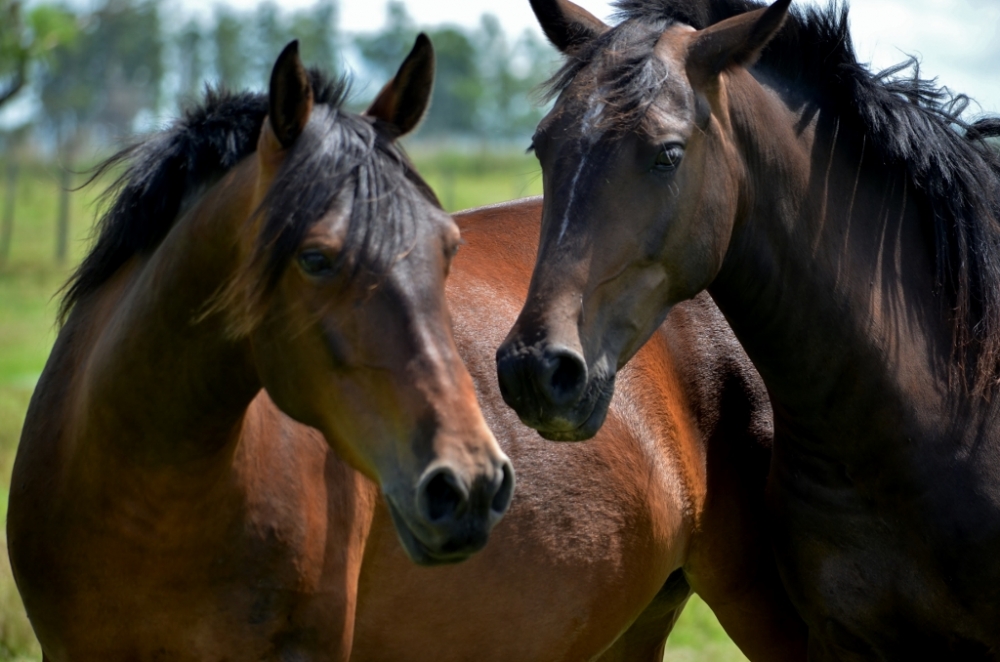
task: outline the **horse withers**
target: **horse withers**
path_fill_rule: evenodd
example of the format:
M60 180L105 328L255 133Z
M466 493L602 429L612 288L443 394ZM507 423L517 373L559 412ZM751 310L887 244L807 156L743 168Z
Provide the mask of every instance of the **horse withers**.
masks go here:
M427 105L433 76L433 50L422 35L396 75L361 117L342 109L347 85L304 71L294 42L277 58L267 95L216 93L172 128L112 158L104 169L128 162L93 248L70 281L63 305L64 323L32 399L13 471L7 529L13 573L46 660L345 659L350 652L358 573L376 494L362 474L380 486L403 548L414 562L431 565L462 560L481 548L509 505L513 489L512 467L483 420L469 375L453 343L444 296L444 279L459 241L458 229L393 141L416 126Z
M567 0L531 1L548 38L570 56L551 84L557 103L535 132L534 148L542 165L546 194L541 243L527 302L497 358L505 397L525 421L555 439L585 439L601 426L616 374L655 330L669 309L708 288L763 378L774 406L776 431L769 484L776 558L793 601L808 625L811 660L997 659L1000 643L1000 422L997 406L1000 376L1000 158L983 138L999 132L997 119L963 122L961 101L899 67L873 75L854 56L844 7L788 13L789 0L765 8L745 0L621 0L621 24L609 27Z

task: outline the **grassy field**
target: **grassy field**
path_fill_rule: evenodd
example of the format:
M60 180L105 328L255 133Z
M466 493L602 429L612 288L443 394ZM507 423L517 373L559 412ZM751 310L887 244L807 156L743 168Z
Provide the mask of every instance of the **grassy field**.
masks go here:
M70 260L63 266L55 264L55 223L59 194L57 168L35 166L22 168L16 195L15 224L9 259L0 268L0 512L5 518L12 462L30 395L55 336L56 293L73 265L85 252L94 210L92 205L98 191L92 188L73 194L70 200ZM471 151L459 153L417 148L412 149L415 162L450 211L541 193L541 178L534 158L515 152L501 154ZM706 605L695 596L689 604L672 635L665 659L670 661L733 662L745 660L726 635ZM7 560L5 539L0 556L0 660L40 660L40 654L16 591ZM4 191L0 186L0 210L4 209Z

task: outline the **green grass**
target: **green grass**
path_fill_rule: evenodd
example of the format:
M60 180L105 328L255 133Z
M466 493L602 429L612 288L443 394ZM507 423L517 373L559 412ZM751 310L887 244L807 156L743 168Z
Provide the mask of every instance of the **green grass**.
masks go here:
M93 215L93 201L99 191L92 188L71 195L70 211L70 261L61 267L55 263L55 225L59 194L57 169L48 167L23 167L17 190L15 224L9 259L0 269L0 516L5 519L12 463L31 392L55 338L56 293L74 265L84 253ZM450 211L541 193L541 178L536 159L516 151L500 154L479 150L459 152L438 150L419 145L409 148L415 163ZM669 640L665 661L734 662L745 660L723 631L705 603L695 597L688 604ZM11 576L4 537L0 552L0 661L40 660L40 655ZM0 184L0 211L4 208L5 189Z
M542 193L541 171L536 158L514 149L503 153L490 152L486 148L474 149L459 152L442 150L419 144L408 149L420 172L428 183L437 193L443 206L450 212Z
M688 602L668 640L664 660L670 662L746 662L746 658L729 638L711 610L702 599L695 594Z

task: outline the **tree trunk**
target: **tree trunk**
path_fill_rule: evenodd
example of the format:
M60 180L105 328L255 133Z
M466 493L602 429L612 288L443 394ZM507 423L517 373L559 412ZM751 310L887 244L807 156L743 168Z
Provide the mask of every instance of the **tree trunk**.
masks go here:
M18 167L16 163L8 162L2 221L0 225L0 266L5 265L9 258L13 229L17 180L18 176Z
M61 169L60 188L60 197L58 218L57 223L56 256L57 263L61 265L65 264L67 258L68 250L69 218L69 205L71 181L71 173L66 166Z

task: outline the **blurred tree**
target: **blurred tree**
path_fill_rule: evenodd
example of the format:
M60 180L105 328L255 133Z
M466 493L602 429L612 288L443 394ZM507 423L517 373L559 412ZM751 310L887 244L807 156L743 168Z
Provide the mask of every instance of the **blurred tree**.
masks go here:
M27 28L21 14L21 3L10 0L0 0L0 105L12 99L23 87L27 80L29 52L25 44Z
M391 0L387 5L387 20L384 28L378 32L370 35L359 35L355 37L354 42L362 58L380 82L371 92L373 96L380 88L382 84L394 76L399 66L412 47L418 31L404 4L397 0Z
M319 0L315 5L308 9L294 13L291 20L291 32L294 38L300 39L302 58L308 65L317 66L332 74L339 73L339 59L337 55L339 48L337 4L332 0Z
M215 23L212 35L215 56L214 60L215 76L218 82L231 89L242 89L247 82L248 66L243 40L244 29L242 16L227 6L220 4L215 7Z
M539 88L557 69L561 62L561 55L535 31L525 30L518 39L512 51L510 62L510 70L516 80L510 92L511 95L505 122L508 136L529 138L546 111L541 105L540 100Z
M555 69L558 63L558 55L554 49L539 38L535 32L526 30L512 48L497 19L493 15L487 14L482 17L477 39L479 63L483 84L484 93L480 106L480 125L487 136L500 139L527 138L542 117L542 111L534 101L533 92Z
M458 27L444 26L426 30L435 48L437 68L431 110L420 130L420 136L453 134L503 140L528 136L543 114L531 98L532 90L549 76L559 61L556 52L532 32L527 30L512 47L497 18L486 13L476 31L469 31ZM380 83L392 76L410 48L418 30L401 2L393 1L388 4L386 24L379 32L356 36L354 42L367 68ZM373 94L380 88L375 87L369 91Z
M477 126L477 112L483 92L483 85L479 75L476 48L469 36L459 28L445 27L427 31L434 46L436 58L436 77L431 104L431 109L420 129L424 135L457 134L473 135L481 132L482 127ZM406 47L412 46L412 39Z
M14 98L28 84L32 61L46 60L57 47L74 41L78 31L75 16L63 8L51 5L37 5L24 15L22 3L17 0L0 0L0 106Z
M164 73L162 33L157 3L151 0L106 0L97 10L83 19L81 33L72 43L53 51L41 80L40 97L47 121L55 131L60 145L71 150L90 133L120 134L130 132L138 115L144 111L155 113L159 106L161 81Z
M427 30L435 49L436 61L435 85L431 103L432 108L420 130L423 135L452 133L469 135L476 132L476 110L482 90L478 75L476 49L468 34L460 28L446 26ZM402 3L394 0L388 3L386 24L382 30L373 34L356 36L354 43L377 83L369 91L373 96L385 81L394 76L399 66L413 45L418 29Z
M178 87L178 94L184 103L199 98L206 78L206 64L204 52L207 37L199 21L193 18L188 20L175 38L175 43L177 47Z
M481 19L477 42L479 66L483 81L484 92L479 115L480 125L487 135L502 137L511 132L510 121L512 113L512 107L516 102L515 95L521 91L520 81L514 73L511 52L506 37L497 18L491 14L484 14Z
M319 0L313 6L288 15L272 0L266 0L248 12L239 12L226 5L216 5L214 23L205 39L212 43L214 79L230 89L256 88L261 90L267 86L271 70L276 57L290 40L299 39L303 59L309 65L315 64L332 71L337 61L337 0ZM180 34L180 40L193 40L193 35L185 31Z
M159 3L154 0L107 0L106 4L96 12L97 27L93 33L88 55L90 72L94 74L89 80L99 85L103 77L105 87L103 101L98 94L95 107L97 122L107 125L117 132L129 132L132 128L132 122L141 110L156 112L159 107L162 80L164 71L162 31L158 9Z
M289 41L293 38L284 18L279 11L278 7L272 0L267 0L258 4L253 14L253 31L255 42L252 52L253 69L250 74L252 87L265 87L268 83L271 70L277 56Z
M165 66L173 68L168 91L189 99L199 97L204 79L213 77L229 88L265 88L275 54L292 38L299 38L305 62L335 71L338 57L337 0L321 0L307 9L287 14L272 0L244 13L222 4L216 5L213 24L207 25L192 18L178 21L175 31L165 36L156 0L100 0L97 10L75 16L68 10L40 4L23 16L19 0L0 0L0 91L15 89L32 69L19 64L20 53L30 44L39 57L37 90L47 124L63 147L73 135L100 139L149 125L160 108ZM431 111L420 132L424 136L461 135L504 140L526 136L539 120L540 112L530 101L530 91L551 72L556 61L555 52L530 31L514 41L508 39L496 17L485 15L476 31L450 25L427 29L437 53L437 73ZM386 23L380 31L353 38L373 94L392 76L411 47L418 29L402 1L392 0L387 7ZM173 52L165 59L164 44L168 39Z

